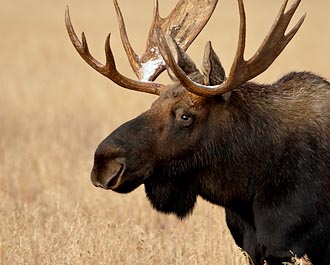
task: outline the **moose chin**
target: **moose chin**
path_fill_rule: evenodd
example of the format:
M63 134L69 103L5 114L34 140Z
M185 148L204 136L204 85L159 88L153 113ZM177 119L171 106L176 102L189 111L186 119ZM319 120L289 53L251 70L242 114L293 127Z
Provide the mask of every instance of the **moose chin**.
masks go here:
M330 83L322 77L309 72L291 72L272 84L258 84L250 80L266 70L281 53L300 28L304 20L304 16L288 31L288 26L301 0L294 0L289 8L285 0L267 36L255 54L248 60L244 59L246 32L246 21L243 0L238 0L240 23L237 51L228 77L210 42L206 44L201 72L185 51L205 25L214 11L217 1L203 0L180 1L167 18L159 17L157 0L145 53L139 56L134 51L129 43L122 15L116 0L114 2L119 22L122 41L131 65L139 80L133 80L120 74L116 67L108 36L105 44L106 64L99 63L90 53L84 33L81 42L74 31L67 8L66 15L66 26L73 45L84 60L97 71L124 88L154 94L158 97L149 110L122 125L101 142L96 151L91 177L92 182L95 186L126 194L143 184L148 199L156 210L183 218L192 213L198 195L210 202L225 208L227 224L237 245L247 251L255 264L279 264L290 261L293 253L299 257L307 254L314 265L330 265ZM160 84L154 81L166 67L173 83L169 85Z

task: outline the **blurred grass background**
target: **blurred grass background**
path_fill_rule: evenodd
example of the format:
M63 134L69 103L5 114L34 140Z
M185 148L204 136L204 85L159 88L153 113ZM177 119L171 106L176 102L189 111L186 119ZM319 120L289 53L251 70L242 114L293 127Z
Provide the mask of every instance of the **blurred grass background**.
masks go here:
M93 55L100 60L104 60L104 40L108 32L113 32L112 45L118 67L123 74L134 78L121 45L112 1L99 0L94 2L83 0L40 1L15 0L2 3L0 13L0 90L0 264L243 264L242 255L235 245L225 225L223 209L200 200L192 216L183 221L156 212L152 209L144 195L143 187L127 195L121 195L95 188L90 182L89 175L92 166L94 150L100 141L119 125L147 109L156 97L121 89L94 71L80 58L70 43L64 24L64 8L69 4L72 20L77 32L85 31ZM268 71L256 79L260 82L272 82L291 70L309 70L329 78L330 40L330 4L328 0L311 1L303 0L294 21L307 11L306 21L297 35ZM228 72L237 46L238 12L236 0L221 0L209 23L188 51L197 63L201 61L205 42L210 39ZM270 27L282 1L246 1L248 27L247 40L247 57L255 51ZM143 52L152 14L153 0L134 1L120 0L120 5L124 15L130 40L138 53ZM175 5L175 0L160 1L161 15L166 16ZM168 78L163 73L160 82L168 82Z

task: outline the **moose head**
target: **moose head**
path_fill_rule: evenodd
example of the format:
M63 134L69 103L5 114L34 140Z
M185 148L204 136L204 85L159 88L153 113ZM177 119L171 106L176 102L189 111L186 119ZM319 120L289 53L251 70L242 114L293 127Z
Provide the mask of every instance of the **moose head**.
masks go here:
M80 41L73 29L68 10L66 12L66 26L73 45L84 60L97 71L124 88L155 94L159 96L150 109L132 120L122 125L101 142L96 151L94 165L91 175L92 182L95 186L123 193L128 193L144 183L147 195L154 207L160 211L176 213L179 217L183 217L192 210L197 196L203 194L203 176L217 174L225 160L224 150L235 118L235 111L230 112L231 91L248 84L247 82L267 69L282 51L299 29L305 17L302 17L289 33L284 34L300 1L296 0L286 13L287 0L285 1L270 31L255 55L248 60L243 60L246 34L246 21L243 0L238 1L240 20L239 40L236 55L228 77L225 76L225 72L209 41L205 48L202 73L201 73L185 51L208 21L218 1L180 1L170 15L165 19L159 16L157 0L155 4L154 15L145 53L141 56L136 55L129 43L123 18L116 0L114 2L118 17L122 41L130 63L140 81L132 80L122 75L117 71L108 36L105 43L106 65L101 64L90 54L84 32ZM167 67L174 83L166 86L152 81L163 71ZM232 193L238 193L244 190L237 189Z

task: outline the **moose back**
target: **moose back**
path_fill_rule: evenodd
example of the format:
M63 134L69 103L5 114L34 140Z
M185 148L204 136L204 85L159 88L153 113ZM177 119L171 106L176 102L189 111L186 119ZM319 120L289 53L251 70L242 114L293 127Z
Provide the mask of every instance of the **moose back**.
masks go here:
M294 0L290 7L284 2L269 33L255 54L248 60L244 59L246 24L243 0L238 0L240 25L237 51L228 77L209 41L205 48L202 72L198 70L185 51L206 24L218 1L181 0L167 18L160 18L156 0L153 20L144 54L137 55L129 43L123 18L117 2L114 2L119 22L122 41L131 65L139 80L133 80L122 75L117 71L110 44L110 34L105 42L106 64L99 63L90 53L84 33L81 42L74 31L67 8L66 15L66 25L72 43L84 60L96 70L122 87L159 96L150 109L116 129L97 147L91 179L95 186L126 194L144 183L147 198L156 210L166 213L175 213L180 219L192 212L198 195L212 203L225 207L227 224L237 245L249 253L255 264L280 264L291 260L292 252L299 257L306 254L315 265L330 264L330 83L321 77L309 72L292 72L270 85L258 84L250 81L269 67L298 31L304 20L304 15L291 30L286 33L288 26L301 0ZM167 86L154 82L157 77L166 67L174 83Z

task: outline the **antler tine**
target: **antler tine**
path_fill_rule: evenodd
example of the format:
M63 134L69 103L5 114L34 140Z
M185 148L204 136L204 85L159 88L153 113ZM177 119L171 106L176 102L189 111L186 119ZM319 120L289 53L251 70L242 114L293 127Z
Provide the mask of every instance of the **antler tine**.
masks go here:
M158 2L159 1L155 0L154 12L153 21L150 29L146 48L144 54L140 56L135 53L129 41L123 16L119 6L117 0L113 0L117 16L122 43L127 56L129 62L134 72L139 79L145 81L151 81L155 80L158 75L165 69L165 65L163 61L158 52L157 46L153 45L152 38L155 25L161 21L158 10Z
M129 89L137 91L149 93L159 95L161 90L164 88L164 85L156 83L145 82L137 81L130 79L122 75L117 71L112 51L110 45L110 34L108 35L105 43L106 63L105 65L99 62L90 54L86 38L84 33L82 33L82 41L80 41L75 32L71 21L69 11L69 7L66 8L65 17L66 27L70 38L72 43L77 51L84 60L94 69L98 72L107 77L120 86Z
M219 86L205 86L192 81L180 68L174 59L164 35L159 28L157 32L159 39L159 44L161 48L161 52L164 59L173 72L183 85L191 92L200 96L209 97L226 93L233 89L250 80L266 70L274 61L284 49L300 28L305 18L306 14L302 16L295 26L286 35L285 32L290 22L301 1L302 0L295 0L287 12L285 12L288 0L285 0L279 12L271 29L256 53L247 61L244 60L244 56L246 32L246 21L243 0L238 0L240 19L240 30L237 50L234 61L227 80Z
M79 39L75 32L70 19L69 8L67 7L66 9L65 18L67 30L72 43L77 51L83 58L88 64L96 70L101 70L102 65L97 61L90 55L89 50L84 32L82 32L82 43Z
M141 67L141 65L139 61L139 57L135 52L132 47L129 41L123 16L119 6L117 0L113 0L117 16L119 27L120 34L123 46L127 55L130 64L134 72L135 72L139 79L141 79L140 73L139 71Z
M240 81L238 81L238 73L244 64L245 63L244 56L246 40L246 19L245 10L243 2L243 0L238 0L239 10L240 19L239 34L238 42L237 46L236 53L228 78L224 85L224 89L223 87L222 90L219 90L219 94L225 93L229 91L230 87L234 87L236 85L240 83Z
M288 0L286 0L283 4L273 25L270 31L266 37L258 50L252 58L247 62L247 66L250 72L254 67L254 71L249 73L251 75L250 79L254 77L267 69L271 64L279 55L284 49L297 32L301 26L306 16L305 13L287 35L285 32L291 20L301 1L302 0L295 0L295 1L287 12L285 12Z

